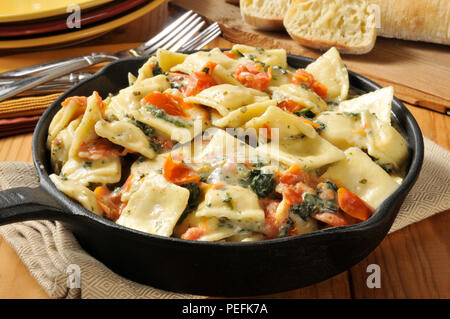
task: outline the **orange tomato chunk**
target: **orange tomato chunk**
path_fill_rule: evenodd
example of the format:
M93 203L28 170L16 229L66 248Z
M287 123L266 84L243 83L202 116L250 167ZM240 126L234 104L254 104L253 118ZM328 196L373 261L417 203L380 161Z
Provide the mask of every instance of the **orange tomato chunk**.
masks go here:
M292 100L287 99L285 100L284 100L279 103L278 102L278 107L279 107L284 110L292 113L298 111L305 108L303 106L296 102Z
M121 201L121 193L119 192L115 193L110 191L107 187L103 185L104 186L99 186L95 188L94 192L97 202L99 206L104 212L107 217L115 222L119 217L124 204Z
M117 147L108 140L104 138L100 138L98 139L90 140L82 143L78 151L78 156L83 159L95 160L104 159L110 158L118 156L122 156L125 154L120 151Z
M235 59L238 57L231 51L224 51L223 53L230 58Z
M303 69L297 69L291 81L295 84L305 86L309 88L313 91L323 99L325 100L327 96L328 90L328 88L321 83L315 80L313 74L309 73Z
M313 218L320 221L325 223L331 226L345 226L350 224L348 222L344 215L338 212L322 212L320 213L316 213L312 215Z
M315 81L311 86L310 88L318 95L323 99L325 100L327 96L328 90L328 88L324 86L324 85L317 81Z
M366 205L364 201L355 194L346 189L342 187L338 189L338 199L339 207L347 214L353 217L363 221L367 220L372 214L372 209Z
M320 124L314 122L303 117L299 117L300 120L306 124L308 124L314 127L315 128L321 127L320 126Z
M155 92L148 95L144 98L146 102L156 107L165 111L168 115L175 116L188 117L184 110L190 107L190 105L184 102L182 98L177 97L168 93Z
M183 239L190 240L196 240L198 239L206 233L206 229L205 228L201 226L196 226L198 227L192 227L188 228L186 232L181 235L182 240Z
M252 88L257 90L264 91L268 86L272 78L271 68L268 69L268 72L264 72L264 68L259 64L255 63L245 64L239 64L234 74L235 79L248 88Z
M318 181L317 177L309 173L304 171L298 166L294 164L287 170L282 173L279 180L280 182L285 184L294 185L298 183L299 182L301 182L311 187L315 187L317 185Z
M208 62L203 68L201 72L193 72L189 79L189 83L183 92L185 96L190 96L195 95L208 88L217 85L217 83L212 76L213 71L217 64L213 62Z
M310 87L314 82L314 76L310 73L306 71L303 69L297 69L292 79L292 81L294 84L303 85Z
M163 169L163 174L166 179L171 182L175 184L180 185L190 183L199 183L202 177L198 174L191 168L182 162L176 161L175 162L172 158L170 154L166 159Z
M280 225L276 217L276 212L280 202L279 200L265 200L263 204L264 204L265 208L265 217L264 234L269 238L274 238L278 236Z
M72 96L74 97L69 97L64 100L61 104L63 107L68 105L71 101L74 101L81 106L85 108L86 108L87 102L87 97L83 96Z

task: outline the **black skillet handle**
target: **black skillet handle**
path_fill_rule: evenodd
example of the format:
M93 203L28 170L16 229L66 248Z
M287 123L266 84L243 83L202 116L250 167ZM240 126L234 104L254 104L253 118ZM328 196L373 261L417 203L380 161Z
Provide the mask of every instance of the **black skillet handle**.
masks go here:
M24 187L19 187L5 190L0 192L0 225L29 220L46 219L65 219L69 214L65 213L62 207L41 187L32 188Z

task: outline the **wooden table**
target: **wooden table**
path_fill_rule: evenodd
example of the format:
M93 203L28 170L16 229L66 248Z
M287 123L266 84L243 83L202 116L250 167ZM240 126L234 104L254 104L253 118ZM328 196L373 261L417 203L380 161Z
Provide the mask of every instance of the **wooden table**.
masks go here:
M450 252L449 246L450 238L448 230L450 215L448 211L407 227L387 236L376 250L354 267L328 280L305 288L263 297L278 298L450 298L449 278ZM37 283L11 247L0 236L0 298L50 298ZM151 31L143 32L140 25L147 22L145 17L139 21L94 41L89 42L75 50L68 49L41 53L37 59L35 54L17 54L16 65L9 66L12 68L73 55L90 52L90 45L121 43L120 47L128 47L122 42L139 42L145 40ZM450 116L406 104L418 121L424 135L447 149L450 149ZM0 161L32 161L31 148L31 133L0 139ZM381 271L381 288L368 289L366 282L368 275L367 266L371 264L379 264ZM230 47L233 43L221 38L211 43L211 47ZM8 55L4 51L0 55Z

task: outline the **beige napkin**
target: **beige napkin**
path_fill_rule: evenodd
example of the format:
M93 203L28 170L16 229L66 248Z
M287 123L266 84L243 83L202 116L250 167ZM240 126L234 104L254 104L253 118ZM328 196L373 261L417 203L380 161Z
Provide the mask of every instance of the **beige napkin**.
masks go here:
M62 298L193 298L197 296L178 294L160 290L129 281L114 273L81 249L73 235L58 222L44 221L31 221L8 225L0 227L0 233L15 250L32 274L51 297ZM429 140L425 140L425 157L422 171L416 184L406 199L390 231L394 231L443 211L450 209L450 152L437 145ZM32 187L37 185L36 174L32 164L16 162L2 162L0 166L0 190L20 186L28 186ZM68 288L68 270L72 264L80 267L81 283L81 288Z

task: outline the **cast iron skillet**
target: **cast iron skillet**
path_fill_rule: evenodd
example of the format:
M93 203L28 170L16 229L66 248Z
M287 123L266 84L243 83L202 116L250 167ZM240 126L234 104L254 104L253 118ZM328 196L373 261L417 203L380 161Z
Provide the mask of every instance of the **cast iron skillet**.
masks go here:
M422 134L414 118L398 99L394 100L392 107L393 115L409 145L410 157L406 176L401 186L383 203L369 220L352 226L330 228L299 236L250 243L206 242L189 241L152 235L124 227L90 212L58 190L48 177L52 172L48 152L45 147L48 128L53 116L60 108L61 102L69 96L88 96L96 89L103 98L111 92L115 93L128 85L127 77L128 71L136 74L139 67L145 62L147 58L128 58L109 64L91 78L76 85L56 100L43 115L38 123L33 136L33 160L40 179L40 186L36 188L16 188L0 192L0 224L39 219L59 220L72 231L84 249L115 272L132 280L166 290L213 296L248 296L280 292L303 287L329 278L358 263L377 247L389 230L406 195L417 179L422 164L424 151ZM349 71L351 87L368 92L380 88L376 83ZM288 63L295 68L304 67L312 61L308 58L288 55Z

